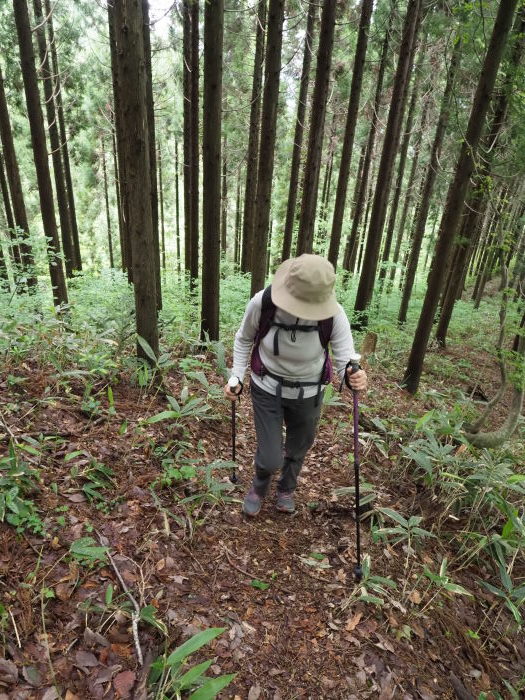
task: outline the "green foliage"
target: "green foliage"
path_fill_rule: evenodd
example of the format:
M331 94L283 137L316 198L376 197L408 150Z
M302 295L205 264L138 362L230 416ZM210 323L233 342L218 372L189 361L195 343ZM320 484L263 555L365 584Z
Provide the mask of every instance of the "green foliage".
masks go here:
M362 577L360 582L355 587L350 597L343 604L343 609L356 602L360 601L382 607L385 603L385 599L389 597L393 591L397 589L397 583L390 578L371 574L371 559L369 553L363 557L362 564Z
M91 566L102 563L107 563L107 548L96 544L93 538L89 537L85 537L77 539L71 543L69 551L70 555L82 565Z
M216 697L219 692L230 684L236 674L228 674L211 679L206 677L205 673L214 661L210 660L194 665L190 665L189 658L202 647L210 642L224 632L226 628L210 628L194 635L168 655L161 655L151 666L148 682L156 700L175 700L181 697L181 693L190 693L189 698L193 700L210 700Z
M373 530L374 536L380 536L385 535L393 538L393 544L397 544L403 541L407 541L410 546L413 543L429 537L435 537L435 535L419 526L424 517L420 516L412 516L407 519L396 511L390 508L378 508L377 511L391 519L396 523L396 527L384 527Z
M443 558L440 568L439 573L435 574L426 567L424 569L425 576L437 587L442 590L456 594L464 595L472 597L472 594L463 587L452 582L447 572L447 558Z
M9 446L8 455L0 458L0 522L6 521L15 527L18 533L27 530L36 534L44 534L44 525L30 496L38 491L40 478L37 472L29 467L27 462L23 460L20 454L20 446L11 440ZM27 452L35 449L29 445L24 445Z

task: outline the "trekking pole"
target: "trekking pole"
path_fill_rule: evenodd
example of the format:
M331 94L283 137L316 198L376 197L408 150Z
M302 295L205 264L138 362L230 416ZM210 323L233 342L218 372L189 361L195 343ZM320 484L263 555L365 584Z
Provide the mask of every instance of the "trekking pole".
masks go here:
M230 478L231 483L236 484L238 481L235 464L236 460L236 401L231 401L231 431L232 453L232 458L233 466ZM228 379L228 386L238 397L237 401L240 401L240 396L243 386L238 377L233 376ZM237 386L240 389L235 390Z
M359 413L358 392L352 389L345 370L345 384L352 390L353 398L353 429L354 451L354 468L355 490L355 509L356 531L356 564L354 568L354 574L356 582L360 582L362 578L361 553L360 518L360 475L358 431L359 427ZM347 366L351 368L351 374L360 370L359 359L351 359Z

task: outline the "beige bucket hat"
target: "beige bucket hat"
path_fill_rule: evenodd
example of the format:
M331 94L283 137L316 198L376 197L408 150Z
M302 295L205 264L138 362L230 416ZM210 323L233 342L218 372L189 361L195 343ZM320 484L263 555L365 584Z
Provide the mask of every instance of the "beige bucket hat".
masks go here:
M337 315L339 309L334 290L336 275L332 264L326 259L320 256L311 254L303 254L298 257L286 260L278 268L273 279L271 289L271 297L274 304L285 311L301 319L319 321Z

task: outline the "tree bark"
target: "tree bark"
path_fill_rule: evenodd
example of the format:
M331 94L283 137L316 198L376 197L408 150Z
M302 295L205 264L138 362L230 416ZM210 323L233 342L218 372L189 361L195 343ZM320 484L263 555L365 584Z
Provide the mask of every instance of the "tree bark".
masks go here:
M221 199L221 137L223 55L224 0L215 0L205 3L204 18L204 81L203 104L203 258L201 324L201 339L219 340L220 254Z
M402 118L403 99L409 75L412 68L413 48L418 32L421 15L421 0L409 0L404 24L399 56L381 157L370 221L364 258L354 309L359 316L353 327L361 328L366 327L368 322L368 307L372 299L386 210L394 163L399 141Z
M411 249L407 265L402 297L398 318L398 322L403 324L406 320L406 316L415 278L433 190L439 168L440 155L445 132L448 124L451 102L461 51L461 41L457 38L449 66L446 85L441 102L440 111L432 145L430 161L423 186L421 197L413 227Z
M263 288L265 279L268 235L270 218L270 211L276 132L277 109L278 103L281 62L281 55L284 13L284 0L271 0L269 5L264 87L261 120L260 152L258 162L256 212L252 260L251 296Z
M157 143L158 182L158 193L160 208L160 230L161 234L160 238L161 250L161 259L162 269L166 271L166 255L165 232L164 198L163 191L163 173L162 164L161 145L160 140Z
M49 139L50 144L60 224L60 231L64 256L66 275L72 278L76 260L72 237L67 195L61 153L57 114L55 110L54 89L48 51L45 34L45 25L43 16L41 0L33 0L35 19L37 24L36 33L39 50L40 64L45 100Z
M4 169L4 161L1 150L0 153L0 188L4 205L5 219L8 231L8 235L11 244L10 247L11 253L13 260L17 265L21 265L21 256L17 241L13 212L9 195L8 185Z
M370 167L374 148L381 103L381 97L389 47L391 28L395 12L394 5L390 12L382 46L378 73L377 77L371 123L365 150L364 159L360 177L356 183L354 194L354 212L352 220L352 228L347 240L344 268L349 271L353 270L356 258L359 242L358 230L365 205Z
M40 102L28 10L26 0L14 0L13 5L18 38L28 117L30 126L32 147L37 179L41 214L47 242L47 249L50 275L55 306L59 306L68 303L68 299L66 281L60 255L60 246L54 208L53 195L45 135L43 116Z
M199 234L200 230L199 221L199 174L200 170L199 157L199 0L193 0L190 7L191 19L191 101L190 105L191 139L191 198L190 202L191 214L191 233L190 237L191 253L191 260L190 275L191 279L194 285L199 277Z
M37 281L34 272L34 260L31 246L28 240L29 230L26 210L18 164L15 149L4 86L3 76L0 70L0 136L6 168L6 175L12 203L14 222L21 238L20 243L15 245L18 255L13 251L17 264L21 264L27 280L28 287L32 288L36 286Z
M368 41L368 36L373 6L373 0L362 0L361 15L354 61L352 79L341 159L339 171L329 250L328 259L336 269L339 253L343 218L346 201L348 182L359 103Z
M128 282L133 283L133 266L129 224L130 218L128 200L126 193L128 177L126 170L126 163L124 137L124 132L122 124L122 110L120 102L120 93L116 49L114 0L108 0L108 22L113 92L114 102L114 116L116 137L118 173L118 201L120 201L119 212L119 228L121 248L122 269L127 272Z
M175 140L175 198L176 220L176 242L177 264L177 269L179 276L181 271L181 246L180 223L180 211L179 188L179 163L178 142Z
M161 266L159 232L159 201L157 184L156 141L155 121L153 91L151 57L151 47L149 13L149 0L142 0L143 24L143 39L146 81L146 102L147 122L149 133L149 150L151 197L151 205L153 232L153 237L155 252L156 294L158 310L162 310Z
M308 148L304 170L303 190L299 223L297 247L297 255L304 253L311 253L313 249L313 240L318 193L318 188L327 100L330 76L335 25L336 0L324 0L321 21L319 44L317 56L316 75L312 99L311 113Z
M142 0L114 0L116 52L117 60L119 96L122 112L122 139L124 150L127 179L123 195L128 201L130 238L133 264L133 278L137 334L147 342L157 357L158 343L156 286L156 252L154 243L151 204L151 172L149 160L149 131L148 127L145 60L144 56ZM137 355L151 363L152 360L139 342L137 342Z
M82 271L82 264L74 194L70 164L68 142L65 123L59 67L53 26L51 0L45 0L44 4L46 15L46 24L51 52L51 61L53 76L53 92L55 97L60 139L60 144L66 192L68 203L68 213L75 261L74 270Z
M104 193L106 216L108 243L108 248L110 263L110 267L114 269L113 243L112 239L111 222L108 189L107 170L106 161L105 144L103 135L101 135L101 147L102 167L103 173Z
M403 384L410 393L415 393L419 385L426 349L443 284L443 268L447 262L456 233L469 181L472 174L479 141L496 79L502 55L511 26L517 0L501 0L473 102L470 117L453 178L450 185L438 235L434 257L427 283L427 290L404 377Z
M241 267L241 272L252 272L252 253L256 215L255 206L256 202L260 124L261 112L262 76L264 56L266 13L266 0L259 0L258 5L255 49L250 112L250 118L246 172L246 179L243 216Z
M235 230L233 262L235 266L239 265L240 259L240 239L241 217L241 174L239 169L237 177L236 209L235 220Z
M191 242L192 228L191 221L192 209L191 205L192 197L192 139L191 130L192 126L191 115L191 102L192 98L191 89L192 78L191 73L191 38L192 34L190 4L192 0L183 0L183 171L184 235L184 249L185 269L187 274L191 275Z
M227 246L227 206L228 202L227 199L228 195L227 186L227 166L226 147L227 145L226 138L224 138L223 151L222 176L222 189L221 200L222 204L221 217L221 250L224 255L226 254Z
M311 2L308 5L308 11L303 56L303 60L299 91L294 135L286 216L284 230L282 255L280 260L284 261L289 258L291 253L293 234L296 217L298 186L305 121L307 100L312 54L312 41L316 7L315 3Z

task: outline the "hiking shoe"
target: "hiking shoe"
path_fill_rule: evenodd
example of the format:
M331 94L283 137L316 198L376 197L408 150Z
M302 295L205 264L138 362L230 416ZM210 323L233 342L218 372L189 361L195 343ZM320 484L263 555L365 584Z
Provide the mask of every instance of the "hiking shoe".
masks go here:
M287 492L277 491L277 498L276 507L278 511L288 513L293 513L295 510L295 505L293 496L293 492Z
M260 512L262 504L262 499L255 491L254 487L252 486L244 498L242 510L247 516L254 517Z

